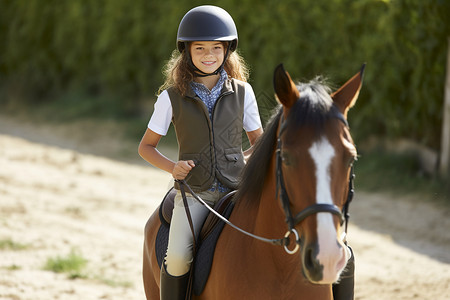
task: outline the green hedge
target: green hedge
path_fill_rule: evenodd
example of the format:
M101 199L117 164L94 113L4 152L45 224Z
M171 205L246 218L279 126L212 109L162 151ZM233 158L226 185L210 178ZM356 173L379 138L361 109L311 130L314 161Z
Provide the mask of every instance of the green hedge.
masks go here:
M214 3L229 11L235 19L239 33L239 49L251 67L251 82L262 106L273 106L272 73L275 66L282 61L293 77L299 80L308 80L319 74L324 74L336 87L357 72L362 63L367 62L365 82L359 102L351 113L351 124L356 135L360 139L372 134L394 137L407 136L438 149L444 88L447 42L450 26L450 1L444 0L282 0L219 0ZM99 111L116 116L135 116L140 113L144 101L154 100L154 95L162 80L161 69L175 47L175 40L178 23L185 12L204 1L168 0L161 1L143 0L98 0L94 1L72 0L68 1L46 0L0 0L0 79L1 103L16 101L25 105L59 102L86 107L97 115Z

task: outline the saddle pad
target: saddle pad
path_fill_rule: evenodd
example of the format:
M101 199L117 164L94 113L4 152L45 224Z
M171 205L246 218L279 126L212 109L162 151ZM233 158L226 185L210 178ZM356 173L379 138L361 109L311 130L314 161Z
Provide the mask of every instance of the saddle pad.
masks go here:
M198 246L197 253L193 263L193 291L195 295L199 295L202 293L210 273L215 250L216 243L225 224L224 222L220 221L215 224L215 225L203 239L197 242ZM157 261L160 268L161 268L167 248L170 225L167 222L163 221L158 231L155 243L155 249ZM228 219L231 214L234 207L234 202L231 200L222 213L223 216ZM160 208L160 218L164 219Z

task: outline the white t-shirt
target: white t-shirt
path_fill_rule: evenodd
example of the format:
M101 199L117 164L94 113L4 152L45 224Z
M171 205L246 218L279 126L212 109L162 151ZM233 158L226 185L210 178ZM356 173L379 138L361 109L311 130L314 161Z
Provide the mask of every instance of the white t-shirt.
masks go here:
M154 107L154 111L148 124L149 129L158 134L164 136L166 135L173 116L171 102L167 90L164 90L158 97ZM248 132L256 130L262 127L256 100L251 84L245 83L244 110L243 124L244 130Z

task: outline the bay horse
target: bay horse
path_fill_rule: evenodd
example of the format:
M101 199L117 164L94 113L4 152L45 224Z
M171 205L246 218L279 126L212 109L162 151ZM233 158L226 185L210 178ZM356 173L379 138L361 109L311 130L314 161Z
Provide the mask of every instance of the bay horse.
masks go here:
M243 234L229 226L225 226L217 242L210 275L202 294L192 299L333 299L332 286L346 266L350 253L345 243L345 231L342 220L342 211L350 191L349 178L351 174L352 163L356 160L357 154L346 120L348 110L357 100L362 83L364 67L333 94L328 88L317 81L296 85L281 64L275 69L274 76L275 95L280 105L256 145L255 149L244 170L241 183L235 196L237 200L229 221L247 232L264 237L285 237L285 248L265 243ZM159 299L160 268L157 263L154 246L160 222L157 209L146 223L145 233L143 271L144 285L147 299Z

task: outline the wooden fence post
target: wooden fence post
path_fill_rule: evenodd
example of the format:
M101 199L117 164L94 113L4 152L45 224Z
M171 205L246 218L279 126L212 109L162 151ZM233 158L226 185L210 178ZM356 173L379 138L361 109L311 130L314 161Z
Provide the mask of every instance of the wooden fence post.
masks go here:
M449 176L450 164L450 35L448 38L448 53L447 58L446 77L444 98L443 113L442 133L441 138L441 146L440 161L439 172L442 177L446 177Z

